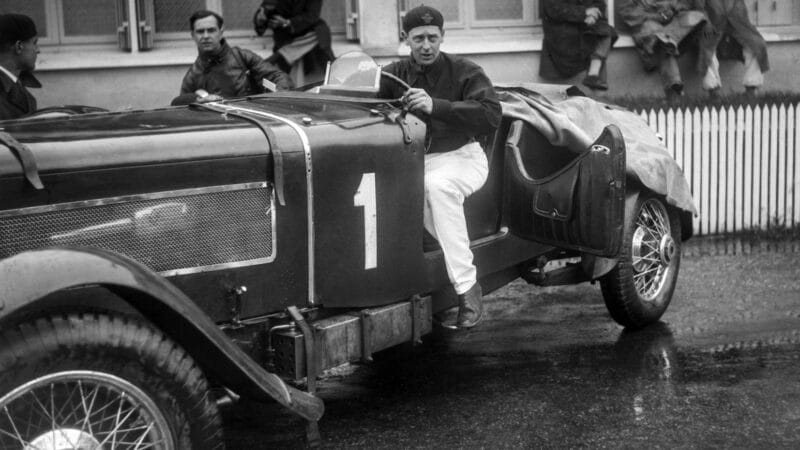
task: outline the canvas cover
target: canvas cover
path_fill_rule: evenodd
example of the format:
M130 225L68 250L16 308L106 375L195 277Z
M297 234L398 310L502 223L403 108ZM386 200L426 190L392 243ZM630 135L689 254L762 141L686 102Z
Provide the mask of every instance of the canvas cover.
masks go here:
M528 83L519 85L500 85L497 89L504 116L522 119L535 127L554 145L576 153L584 152L600 135L607 124L613 124L619 127L623 135L626 147L626 169L628 176L640 182L655 193L664 195L668 203L697 216L698 212L682 170L668 152L663 142L640 116L624 108L606 104L581 95L575 95L577 87Z

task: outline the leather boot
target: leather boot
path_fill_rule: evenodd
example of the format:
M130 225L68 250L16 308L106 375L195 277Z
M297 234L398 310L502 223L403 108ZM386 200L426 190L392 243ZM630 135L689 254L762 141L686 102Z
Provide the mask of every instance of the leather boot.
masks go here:
M482 293L481 286L476 281L475 285L463 294L458 296L459 302L459 307L456 325L460 329L467 329L476 326L481 320L483 316Z

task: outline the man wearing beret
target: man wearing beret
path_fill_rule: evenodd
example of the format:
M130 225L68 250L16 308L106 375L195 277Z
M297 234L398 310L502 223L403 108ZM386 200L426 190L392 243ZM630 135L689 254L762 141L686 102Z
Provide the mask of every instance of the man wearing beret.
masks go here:
M35 25L30 17L19 14L2 14L0 18L0 120L14 119L28 115L36 111L38 103L26 88L30 87L38 88L42 85L32 74L39 51L37 33Z
M481 137L492 133L499 125L502 113L497 96L490 81L481 67L468 60L439 51L444 35L442 14L434 8L424 5L412 9L404 16L401 36L411 50L409 58L389 64L383 70L400 78L411 87L407 89L389 78L382 78L380 94L382 98L401 98L409 110L427 123L427 146L425 158L425 194L424 221L425 229L438 240L443 252L447 272L459 299L458 314L455 323L447 323L446 326L463 329L475 326L483 316L482 294L473 260L463 207L464 199L479 189L485 183L488 173L487 158L479 142Z

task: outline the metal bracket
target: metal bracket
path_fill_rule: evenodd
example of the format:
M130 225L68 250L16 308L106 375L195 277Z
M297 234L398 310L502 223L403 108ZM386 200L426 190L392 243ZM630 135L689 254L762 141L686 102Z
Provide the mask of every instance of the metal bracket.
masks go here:
M386 118L400 126L401 130L403 134L403 141L405 145L409 145L413 142L411 135L410 128L407 121L405 112L401 113L390 113L386 115Z
M422 299L418 295L414 295L410 300L412 331L412 344L415 345L421 344L422 326L423 317L422 316L424 309Z
M361 337L362 351L361 358L362 362L373 362L370 339L374 326L371 313L367 310L363 310L360 312L361 326Z
M314 396L316 392L316 381L318 370L316 350L320 348L318 344L315 332L302 315L296 306L291 306L287 308L289 314L302 332L306 356L306 384L308 392ZM308 420L306 426L306 434L307 442L309 447L318 447L321 443L321 438L317 421Z
M237 286L239 287L232 288L229 293L230 311L231 317L230 321L233 328L239 328L243 327L241 320L242 299L247 290L247 286Z

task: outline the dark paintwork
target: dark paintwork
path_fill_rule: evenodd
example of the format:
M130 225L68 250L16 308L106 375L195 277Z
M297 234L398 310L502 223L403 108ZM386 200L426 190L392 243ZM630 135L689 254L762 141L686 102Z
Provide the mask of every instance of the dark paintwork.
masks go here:
M417 293L435 291L446 285L440 256L422 253L422 122L409 115L412 144L404 145L402 128L382 114L393 110L373 100L346 101L342 98L301 93L284 94L227 102L229 107L266 112L295 122L305 133L312 152L315 303L335 308L386 304ZM229 115L192 107L76 116L58 119L3 123L4 130L29 146L35 156L46 190L38 192L25 183L17 160L8 152L0 152L0 207L5 209L215 185L272 180L273 162L265 135L251 122ZM225 299L236 286L247 286L248 293L242 297L242 318L281 310L290 305L306 304L308 288L307 194L303 143L296 131L281 121L260 116L259 120L273 132L282 156L286 205L277 207L277 260L270 264L173 277L172 281L216 320L230 319ZM485 186L467 201L466 209L471 239L494 235L499 230L505 136L509 124L506 120L487 148L491 175ZM481 277L529 259L549 247L505 236L494 246L486 242L475 252ZM375 269L364 270L364 209L353 204L353 198L364 173L376 173L378 263Z
M0 150L0 211L20 208L212 186L273 181L275 169L282 172L285 205L276 205L276 259L269 263L173 276L167 281L126 258L100 251L52 250L55 260L49 262L36 251L0 261L16 277L26 280L8 293L14 307L0 305L0 324L25 301L35 309L42 294L77 284L121 285L117 275L126 280L115 292L187 348L207 371L230 386L250 385L281 401L280 385L243 354L212 324L234 321L229 298L236 287L248 287L241 297L241 319L281 312L289 306L360 307L381 305L404 300L410 296L448 290L441 251L423 253L422 232L424 123L410 114L404 128L394 120L400 111L379 101L297 93L280 94L224 102L223 107L236 109L233 115L192 107L74 116L58 119L2 122L0 128L31 148L45 188L37 191L23 178L20 164L10 152ZM471 239L483 238L473 248L479 275L488 293L517 277L520 265L554 248L523 239L501 229L505 135L509 125L506 120L487 149L491 174L485 186L469 199L465 207ZM365 270L364 209L353 202L363 175L376 174L377 267ZM290 408L314 421L322 411L313 399L297 394ZM97 265L75 263L71 278L64 275L70 259L88 258ZM313 224L313 266L309 260L309 223ZM238 116L243 114L271 130L269 139L257 125ZM434 297L437 310L452 302ZM306 142L310 151L311 167L307 167ZM308 192L307 173L312 177L312 192ZM110 263L121 267L101 269Z
M421 229L408 225L421 223L421 122L411 120L419 140L404 148L396 146L403 136L399 126L370 111L379 105L363 105L337 101L325 104L311 102L308 93L229 103L282 116L301 124L306 117L312 123L301 125L314 152L313 161L315 216L317 300L334 306L388 303L420 291L422 284ZM0 152L0 207L6 209L216 185L271 180L272 161L266 139L259 129L243 120L195 108L172 108L156 110L69 117L58 119L3 123L4 129L33 150L46 190L37 192L25 183L16 160L9 152ZM227 320L229 315L224 299L232 288L247 285L248 293L243 297L242 318L277 311L293 304L306 304L308 284L305 159L302 143L296 132L280 121L261 118L273 130L283 157L286 205L276 207L277 260L270 264L173 277L172 281L216 320ZM380 253L379 268L363 276L363 249L354 245L363 242L363 234L352 236L364 213L353 205L353 196L362 173L377 170ZM340 275L328 277L333 266ZM353 206L342 209L340 202Z

